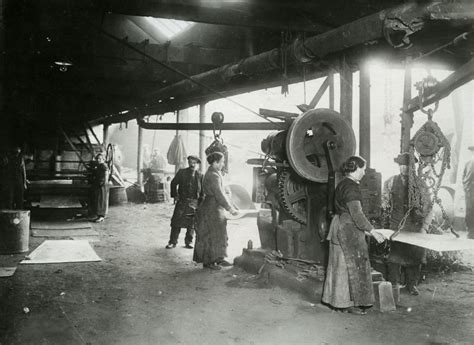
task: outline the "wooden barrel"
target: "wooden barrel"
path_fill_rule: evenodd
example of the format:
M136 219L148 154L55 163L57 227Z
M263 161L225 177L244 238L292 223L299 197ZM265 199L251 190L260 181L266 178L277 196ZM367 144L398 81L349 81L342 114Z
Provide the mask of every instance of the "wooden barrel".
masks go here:
M125 187L121 186L110 186L109 191L109 204L110 206L114 206L121 205L128 202L128 200L126 191Z
M146 198L147 202L152 203L158 203L165 202L166 200L165 193L163 185L163 183L148 183L145 188L146 192Z
M0 210L0 254L12 254L25 252L29 250L30 222L30 210Z

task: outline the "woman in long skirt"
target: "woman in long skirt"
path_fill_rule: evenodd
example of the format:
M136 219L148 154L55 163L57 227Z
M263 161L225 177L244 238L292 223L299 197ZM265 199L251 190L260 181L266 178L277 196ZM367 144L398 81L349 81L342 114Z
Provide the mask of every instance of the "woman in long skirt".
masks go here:
M105 163L105 159L104 154L100 153L95 156L95 160L91 166L91 184L92 202L91 209L92 213L98 217L93 221L98 222L102 222L105 218L108 212L109 190L108 186L109 170L107 164Z
M221 264L228 263L224 260L227 255L227 243L228 239L226 226L227 222L224 212L225 209L235 216L238 213L232 206L225 194L223 187L221 171L225 164L225 159L223 154L219 152L213 152L206 158L210 166L203 179L202 187L204 196L202 203L199 206L197 211L196 238L194 254L194 262L203 263L203 267L217 270L221 268Z
M375 232L372 225L364 215L361 204L362 198L359 183L365 173L366 162L362 157L351 156L344 162L342 170L346 177L338 185L335 192L335 215L332 221L328 237L329 242L329 258L322 300L325 303L336 309L362 315L366 313L365 309L373 305L374 299L368 248L365 237L366 235L374 237L379 242L383 242L384 236Z

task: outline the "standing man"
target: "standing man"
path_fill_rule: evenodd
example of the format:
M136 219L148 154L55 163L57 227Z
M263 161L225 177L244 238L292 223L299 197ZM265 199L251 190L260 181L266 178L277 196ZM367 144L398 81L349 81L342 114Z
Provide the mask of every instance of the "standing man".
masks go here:
M191 155L187 157L188 163L188 168L178 170L170 185L170 191L171 197L175 199L176 204L171 221L171 230L169 243L165 248L171 249L176 247L180 231L183 227L187 229L185 240L185 247L189 249L193 248L192 244L194 235L195 217L195 213L199 202L202 197L202 182L203 176L198 170L198 166L201 162L197 156Z
M408 178L410 158L410 153L406 152L397 156L394 161L399 164L400 174L390 177L384 184L382 196L383 221L384 227L392 230L397 231L403 218L409 209L408 196ZM390 252L386 264L386 278L394 285L401 285L401 269L404 268L405 274L405 283L407 291L412 295L419 295L419 291L416 287L421 273L421 264L426 262L425 249L420 247L398 242L392 242ZM432 216L432 211L424 218L416 213L415 210L411 210L401 231L406 232L411 232L426 233L431 222Z
M465 191L465 220L468 232L468 239L474 239L474 146L469 146L468 149L471 155L471 159L466 163L463 173L463 178L462 178L464 193Z

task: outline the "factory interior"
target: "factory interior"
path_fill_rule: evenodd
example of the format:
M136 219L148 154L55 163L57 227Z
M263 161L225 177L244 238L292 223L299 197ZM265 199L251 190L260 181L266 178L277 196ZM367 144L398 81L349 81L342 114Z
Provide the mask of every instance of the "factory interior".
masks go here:
M322 1L292 0L4 0L0 2L0 320L0 345L106 344L472 344L474 337L474 4L473 0L344 0Z

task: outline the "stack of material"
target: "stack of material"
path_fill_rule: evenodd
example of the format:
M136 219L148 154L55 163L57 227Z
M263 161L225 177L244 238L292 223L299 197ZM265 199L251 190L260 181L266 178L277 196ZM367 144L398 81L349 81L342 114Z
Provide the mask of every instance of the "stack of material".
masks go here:
M91 236L97 237L98 235L97 231L93 230L91 226L88 222L62 222L58 221L40 222L36 221L31 223L31 233L33 237L61 238L83 238Z

